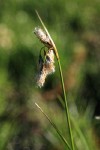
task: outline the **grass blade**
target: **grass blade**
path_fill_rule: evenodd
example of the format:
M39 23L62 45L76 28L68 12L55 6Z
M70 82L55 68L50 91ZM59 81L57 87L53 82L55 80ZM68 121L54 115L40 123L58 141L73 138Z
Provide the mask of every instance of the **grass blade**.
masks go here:
M67 146L69 149L70 150L71 150L71 148L66 140L62 135L59 130L49 117L48 117L41 107L36 103L35 104L39 110L40 110L50 123L52 126L56 131L60 137Z

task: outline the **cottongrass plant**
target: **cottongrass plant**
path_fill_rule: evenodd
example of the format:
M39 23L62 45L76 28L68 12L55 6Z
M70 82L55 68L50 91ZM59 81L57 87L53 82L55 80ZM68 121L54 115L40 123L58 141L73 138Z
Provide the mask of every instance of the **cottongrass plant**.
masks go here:
M68 124L68 128L70 137L71 145L70 145L64 137L56 126L47 115L40 106L36 103L35 103L36 105L39 109L45 116L49 121L53 127L59 135L68 148L70 150L74 150L74 145L72 131L70 121L69 111L68 107L68 103L66 95L64 82L63 78L61 65L59 56L58 51L47 29L42 20L37 11L36 12L38 17L44 29L44 30L38 27L35 28L34 32L37 37L44 45L47 49L48 50L43 49L40 51L39 60L39 71L37 77L37 84L40 88L41 87L44 85L46 78L49 74L51 74L55 72L54 59L54 55L57 59L59 70L60 76L62 87L64 98L64 104L66 115L66 119ZM43 50L43 55L41 51Z

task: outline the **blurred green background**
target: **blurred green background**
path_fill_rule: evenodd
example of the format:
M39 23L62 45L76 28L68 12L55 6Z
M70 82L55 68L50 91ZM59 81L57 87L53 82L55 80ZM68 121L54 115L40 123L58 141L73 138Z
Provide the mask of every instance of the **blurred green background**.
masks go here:
M38 65L38 57L40 49L43 45L35 36L33 32L35 27L41 25L34 10L37 9L57 46L61 60L61 61L69 105L70 109L73 132L76 150L99 150L100 144L100 71L100 0L50 0L43 0L39 1L33 0L0 0L0 150L67 150L65 146L49 123L39 111L34 104L36 102L40 105L55 123L61 131L68 141L69 140L68 132L66 126L65 113L63 108L58 99L63 97L59 75L58 67L56 61L56 72L47 78L45 85L42 89L37 88L35 81Z

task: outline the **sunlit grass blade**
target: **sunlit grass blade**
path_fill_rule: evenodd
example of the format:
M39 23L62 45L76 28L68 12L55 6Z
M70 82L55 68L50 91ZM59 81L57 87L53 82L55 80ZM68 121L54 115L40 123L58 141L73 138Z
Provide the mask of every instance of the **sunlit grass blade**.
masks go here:
M39 110L40 110L50 123L52 126L56 131L60 137L67 146L69 149L70 150L71 150L71 148L67 141L66 140L62 135L59 130L49 117L48 117L41 107L36 103L35 104Z

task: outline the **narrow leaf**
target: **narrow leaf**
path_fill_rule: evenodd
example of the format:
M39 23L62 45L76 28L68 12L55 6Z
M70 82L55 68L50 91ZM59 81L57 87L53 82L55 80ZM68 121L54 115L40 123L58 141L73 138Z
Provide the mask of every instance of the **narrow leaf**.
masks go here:
M71 148L66 140L62 135L59 130L49 117L48 117L40 106L36 103L35 104L37 107L43 114L48 120L53 127L56 131L60 137L67 146L69 149L70 150L71 150Z

